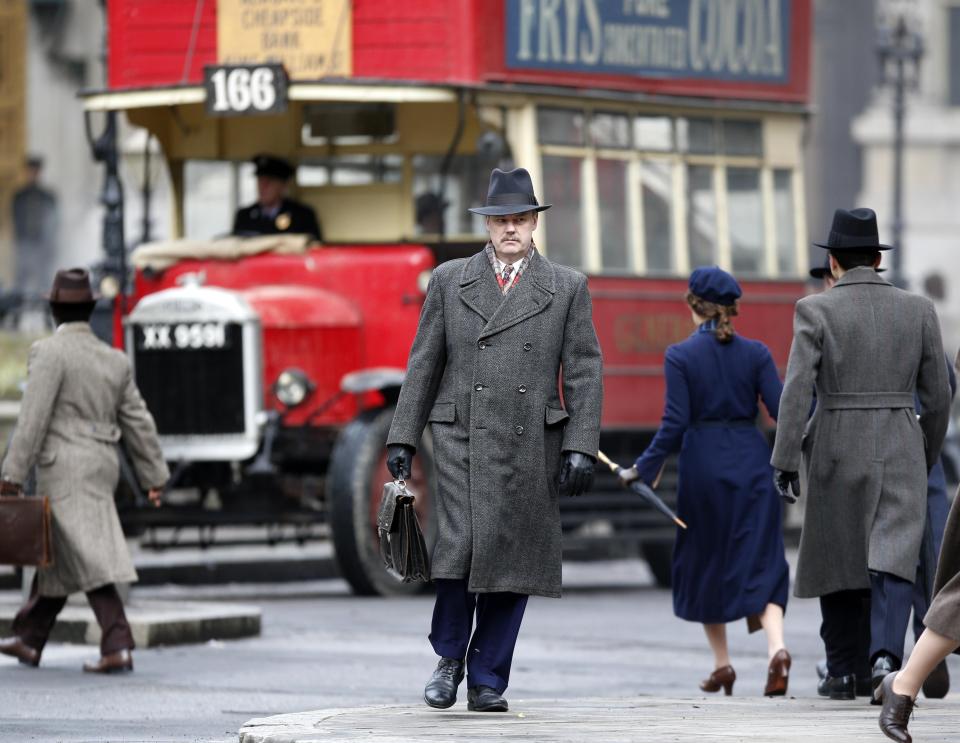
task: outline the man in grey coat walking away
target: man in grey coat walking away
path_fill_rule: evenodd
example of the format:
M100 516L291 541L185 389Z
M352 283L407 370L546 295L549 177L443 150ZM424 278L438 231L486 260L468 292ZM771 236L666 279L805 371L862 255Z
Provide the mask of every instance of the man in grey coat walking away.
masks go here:
M938 457L947 427L950 392L937 316L930 300L895 288L876 273L881 251L891 247L879 243L875 214L871 209L837 210L828 241L817 245L829 250L831 271L838 280L831 291L801 299L796 306L793 337L772 460L777 488L790 503L798 496L801 459L806 473L807 497L795 585L797 597L820 597L822 620L821 633L827 653L827 677L820 682L819 693L837 699L854 699L858 633L865 606L869 606L871 681L874 687L902 661L891 648L902 647L908 617L893 608L911 598L925 522L928 473ZM813 388L818 396L816 412L808 422ZM915 416L915 393L923 412Z
M0 492L18 494L31 467L36 464L37 493L48 496L51 502L53 565L38 569L29 598L13 620L14 636L0 641L0 652L17 658L23 664L36 667L58 614L72 593L85 592L102 631L100 660L83 665L86 672L103 673L132 670L134 640L115 584L133 582L138 579L127 548L113 498L120 474L116 443L122 438L139 480L156 506L160 504L160 492L169 477L152 417L136 387L129 362L123 353L110 347L94 336L88 321L95 303L86 269L58 271L49 297L57 333L32 345L27 382L16 429L3 465Z
M437 475L438 536L430 572L438 590L429 639L440 661L424 692L425 703L436 708L452 707L466 670L468 678L468 710L507 711L506 690L516 640L529 594L559 598L561 587L561 531L557 492L576 497L590 488L599 441L602 394L602 363L585 275L541 257L532 240L540 212L550 207L537 202L529 174L521 168L506 173L496 168L491 176L486 205L470 210L485 216L490 239L483 252L439 265L432 276L388 441L387 464L394 477L409 477L414 453L427 422L431 423Z

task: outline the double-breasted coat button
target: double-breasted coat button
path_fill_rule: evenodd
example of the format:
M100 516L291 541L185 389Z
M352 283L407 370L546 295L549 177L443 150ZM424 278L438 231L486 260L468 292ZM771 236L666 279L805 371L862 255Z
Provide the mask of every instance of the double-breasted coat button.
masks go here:
M478 391L478 392L483 390L483 386L482 384L478 384L475 386L475 390Z
M484 341L479 341L478 345L479 349L483 350L484 349L486 348L488 344Z
M514 430L517 435L522 435L524 431L524 427L517 425Z
M526 392L526 388L525 385L520 385L518 388L518 392L522 394Z
M523 350L525 351L530 351L532 348L532 344L528 342L523 344Z

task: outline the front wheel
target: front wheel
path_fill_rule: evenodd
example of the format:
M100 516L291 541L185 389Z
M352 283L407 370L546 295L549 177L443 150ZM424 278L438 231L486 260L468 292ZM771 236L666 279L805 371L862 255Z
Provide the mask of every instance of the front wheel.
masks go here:
M424 583L404 583L384 566L380 553L376 524L383 484L392 479L386 465L386 441L394 411L394 406L361 412L340 434L333 450L327 481L327 489L331 528L337 561L342 575L357 595L409 595L424 590ZM436 539L436 523L434 503L434 482L432 448L429 435L425 434L414 459L412 476L406 482L416 497L415 507L430 555Z

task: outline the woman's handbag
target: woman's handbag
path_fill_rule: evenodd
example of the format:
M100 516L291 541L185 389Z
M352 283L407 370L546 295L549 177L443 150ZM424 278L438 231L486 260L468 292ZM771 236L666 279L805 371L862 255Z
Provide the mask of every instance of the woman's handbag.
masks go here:
M6 565L48 567L52 564L51 513L48 497L0 496L0 564Z
M403 480L385 482L377 523L381 554L386 567L399 575L404 583L429 580L429 570L426 544L414 508L415 497L407 488Z

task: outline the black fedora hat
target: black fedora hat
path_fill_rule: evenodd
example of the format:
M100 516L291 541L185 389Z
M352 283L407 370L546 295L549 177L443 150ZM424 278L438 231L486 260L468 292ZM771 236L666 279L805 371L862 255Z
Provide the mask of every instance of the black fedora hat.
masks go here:
M829 236L825 243L816 242L812 244L833 251L849 250L854 251L887 250L894 247L879 242L876 215L872 209L866 208L858 208L853 210L837 209L834 215Z
M486 204L481 207L468 208L470 212L486 216L501 216L532 211L538 212L550 208L550 204L540 205L535 196L531 178L527 170L523 168L519 168L506 172L497 168L492 171L489 184Z
M829 253L825 259L823 266L814 267L809 270L809 274L812 279L823 280L828 276L832 276L830 265ZM886 271L886 269L882 267L874 269L878 273L882 273Z
M50 293L46 297L50 303L55 305L74 304L95 304L99 297L92 292L89 273L85 268L59 269L55 276Z

